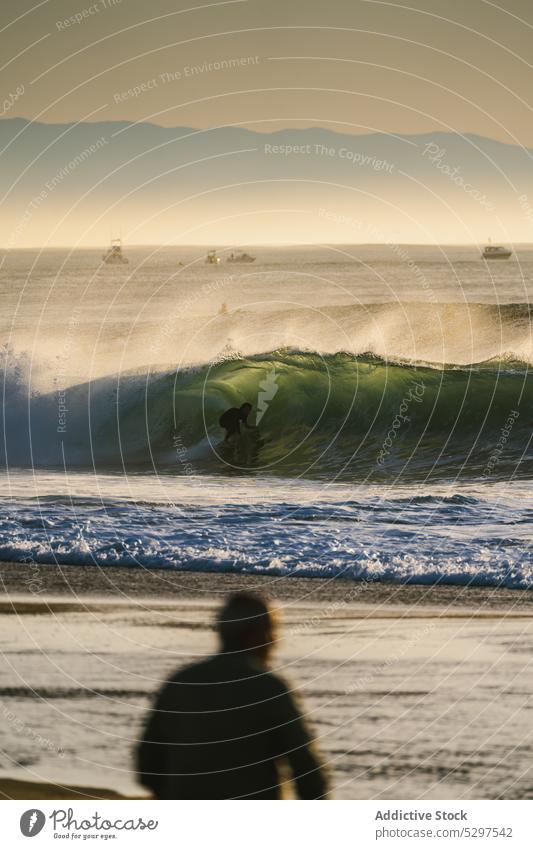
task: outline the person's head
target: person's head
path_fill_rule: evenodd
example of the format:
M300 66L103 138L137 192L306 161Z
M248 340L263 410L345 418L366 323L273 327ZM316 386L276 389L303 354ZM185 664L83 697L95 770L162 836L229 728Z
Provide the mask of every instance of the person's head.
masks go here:
M252 410L252 406L253 405L248 402L244 402L239 408L240 414L241 419L246 419L251 412Z
M266 664L276 639L274 615L266 600L257 594L249 592L239 592L229 596L218 614L216 624L221 643L221 647L224 652L248 652L258 659Z

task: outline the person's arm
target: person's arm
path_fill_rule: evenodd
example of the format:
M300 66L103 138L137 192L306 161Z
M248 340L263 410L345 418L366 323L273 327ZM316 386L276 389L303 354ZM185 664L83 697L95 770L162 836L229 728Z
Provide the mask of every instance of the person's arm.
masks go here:
M276 712L279 723L276 733L278 756L286 759L290 766L298 797L302 799L322 799L327 798L328 788L324 766L305 722L293 696L283 687L284 692L280 695Z
M156 798L164 798L166 741L164 730L165 724L163 710L165 687L160 693L149 715L136 751L136 763L138 779L143 786L148 787Z

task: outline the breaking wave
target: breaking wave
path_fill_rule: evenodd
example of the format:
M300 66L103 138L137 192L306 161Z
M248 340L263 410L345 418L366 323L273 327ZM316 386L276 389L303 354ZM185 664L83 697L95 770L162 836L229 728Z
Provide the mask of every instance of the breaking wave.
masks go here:
M529 364L511 359L490 360L468 366L436 366L429 363L389 361L370 355L330 354L282 349L246 358L228 350L214 362L186 370L142 371L77 385L60 394L53 392L28 397L17 380L7 381L4 390L4 463L21 466L150 467L179 474L267 474L350 480L394 478L481 477L497 479L531 475L532 466L533 381ZM229 452L221 444L220 413L245 401L252 403L259 426L258 437L247 431L239 446Z

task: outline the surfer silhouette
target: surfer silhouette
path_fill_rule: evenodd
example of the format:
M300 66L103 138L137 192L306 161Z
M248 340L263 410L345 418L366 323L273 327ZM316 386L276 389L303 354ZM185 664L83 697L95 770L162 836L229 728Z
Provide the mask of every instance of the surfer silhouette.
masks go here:
M248 424L247 420L252 410L252 405L246 401L239 408L235 407L226 410L221 416L219 420L219 425L227 431L223 441L227 443L234 437L241 435L241 421L248 430L257 430L254 426Z

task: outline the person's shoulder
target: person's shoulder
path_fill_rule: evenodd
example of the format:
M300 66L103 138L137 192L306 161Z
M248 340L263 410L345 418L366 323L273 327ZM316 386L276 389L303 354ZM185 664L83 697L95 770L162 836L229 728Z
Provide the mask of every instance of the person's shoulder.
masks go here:
M164 681L160 691L162 698L166 696L171 698L177 694L181 689L180 684L197 684L205 682L210 679L210 670L213 658L209 657L194 663L190 663L185 666L181 666Z
M170 685L184 683L192 683L200 681L208 677L209 672L215 662L214 657L208 657L198 661L194 662L178 668L167 680L165 684Z
M292 689L286 680L282 676L271 670L267 670L264 674L265 682L272 692L272 696L285 696L289 695Z
M263 691L265 699L291 695L293 688L282 676L270 669L261 668L247 662L220 653L210 656L200 661L178 668L163 685L173 690L173 685L186 684L213 684L218 683L239 682L243 685L250 685Z

